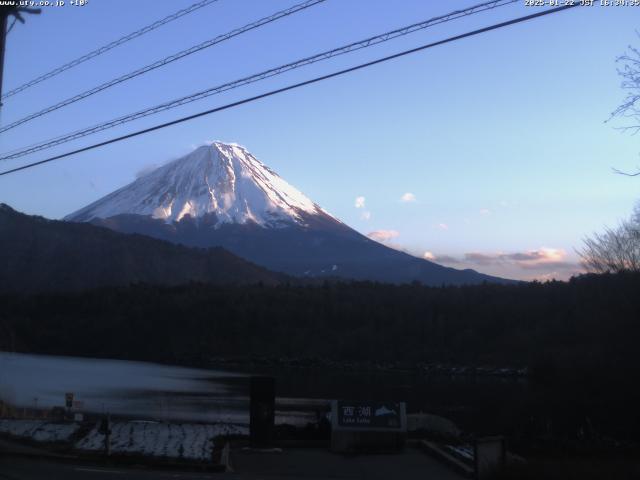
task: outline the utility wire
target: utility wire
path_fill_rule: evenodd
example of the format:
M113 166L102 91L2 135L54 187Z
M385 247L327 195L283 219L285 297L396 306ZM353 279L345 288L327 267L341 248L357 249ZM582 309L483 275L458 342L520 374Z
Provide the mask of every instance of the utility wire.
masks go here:
M51 162L100 147L191 120L235 107L325 80L336 77L418 52L441 45L502 28L579 6L580 5L576 3L546 10L485 27L414 48L338 71L284 87L208 110L191 115L101 142L35 162L0 172L0 176L2 176Z
M178 11L153 23L120 38L50 71L28 82L13 89L2 95L2 100L12 96L53 77L63 72L102 54L129 41L141 36L158 28L179 18L220 0L201 0L184 9Z
M171 109L217 94L266 79L298 68L381 43L439 24L454 20L458 18L517 2L520 0L493 0L417 23L355 42L258 73L167 102L90 127L16 150L0 154L0 160L14 159L62 144L148 116Z
M93 95L97 93L121 83L139 76L183 58L187 56L225 41L249 31L296 13L323 2L327 0L308 0L281 11L280 11L219 36L169 56L126 74L99 85L37 112L29 115L10 124L0 128L0 133L4 132L32 120Z

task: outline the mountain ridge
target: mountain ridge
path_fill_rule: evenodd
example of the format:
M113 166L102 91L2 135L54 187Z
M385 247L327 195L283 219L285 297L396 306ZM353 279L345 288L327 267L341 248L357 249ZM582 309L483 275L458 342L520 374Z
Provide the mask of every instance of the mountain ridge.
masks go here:
M170 286L194 282L217 284L255 284L276 285L289 280L285 275L271 272L236 256L222 248L195 249L138 234L129 235L87 223L73 223L22 214L4 203L0 204L0 291L40 292L45 291L74 291L105 286L124 286L137 283L144 283Z
M333 276L345 279L400 283L421 282L430 285L453 284L469 284L486 282L509 283L513 281L482 274L472 270L458 270L440 265L385 246L361 234L334 217L239 145L213 142L169 163L67 216L64 220L88 222L125 233L138 233L193 247L220 246L239 256L270 270L300 277L320 277Z

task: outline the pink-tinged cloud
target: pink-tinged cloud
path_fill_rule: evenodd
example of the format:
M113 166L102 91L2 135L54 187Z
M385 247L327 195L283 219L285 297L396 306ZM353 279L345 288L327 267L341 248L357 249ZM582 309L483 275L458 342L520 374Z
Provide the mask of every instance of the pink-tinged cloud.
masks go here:
M555 248L542 247L538 249L520 252L504 253L486 253L472 252L464 255L464 262L489 268L498 268L515 272L519 270L524 273L520 277L530 280L554 278L559 279L566 279L584 272L583 267L578 263L567 258L567 254L564 250ZM524 274L525 271L536 272L531 274Z
M583 267L578 263L569 259L566 252L561 249L543 247L535 250L508 253L500 252L495 253L477 252L469 252L460 257L430 253L434 258L422 257L441 264L454 266L458 268L479 268L486 273L511 278L519 278L525 280L540 280L553 279L565 280L585 272Z
M484 216L488 215L492 212L488 209L484 208L482 209L480 209L479 213Z
M470 262L480 264L511 263L515 263L523 268L531 268L537 265L552 265L565 263L566 254L565 250L543 247L539 249L522 252L504 253L500 252L496 253L489 253L473 252L465 253L464 260Z
M401 197L401 201L405 203L417 202L416 201L416 197L413 193L409 192L405 192Z
M359 196L355 198L354 204L355 208L364 208L365 206L365 202L366 200L364 196Z
M361 218L364 220L370 220L371 218L371 212L369 211L363 211L361 215Z
M566 261L567 253L563 250L559 249L543 247L539 249L521 253L510 254L508 258L514 261L521 269L536 270L540 269L545 270L554 268L561 269L576 269L575 265Z
M431 252L430 251L427 251L423 253L423 258L427 260L434 261L436 260L436 256Z
M439 228L443 230L448 230L449 228L449 226L447 224L443 223L439 223L438 225L438 229Z
M367 235L369 238L378 242L383 243L388 242L393 239L399 236L399 232L392 230L378 230L368 233Z

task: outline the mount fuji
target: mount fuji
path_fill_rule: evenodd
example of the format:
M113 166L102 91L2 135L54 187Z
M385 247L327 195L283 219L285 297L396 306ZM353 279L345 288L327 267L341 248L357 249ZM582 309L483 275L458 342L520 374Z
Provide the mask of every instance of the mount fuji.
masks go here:
M328 277L401 283L416 281L429 285L454 284L471 284L485 282L509 282L503 279L482 274L472 270L456 270L392 249L370 239L344 224L296 189L239 145L214 142L156 169L89 205L65 217L65 221L88 222L124 233L137 233L192 247L209 247L220 246L245 259L273 270L297 276Z

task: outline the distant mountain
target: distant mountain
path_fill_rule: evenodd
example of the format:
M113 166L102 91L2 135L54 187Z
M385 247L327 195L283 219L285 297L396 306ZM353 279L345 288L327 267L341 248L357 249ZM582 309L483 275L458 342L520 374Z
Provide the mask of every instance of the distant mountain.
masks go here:
M68 216L64 220L92 223L125 233L139 233L189 246L202 247L221 246L238 255L269 269L297 276L320 277L326 276L399 283L417 281L430 285L451 284L466 284L509 281L470 270L456 270L389 248L362 235L335 218L238 145L215 142L161 167Z
M143 283L163 285L178 285L193 281L217 284L248 284L261 282L268 285L276 284L286 279L284 275L273 273L239 258L221 248L194 249L139 235L127 235L89 224L48 220L44 218L22 214L4 204L0 204L0 291L16 291L23 292L80 290L94 287L128 285L134 283Z

